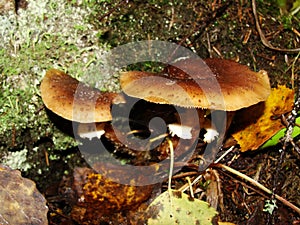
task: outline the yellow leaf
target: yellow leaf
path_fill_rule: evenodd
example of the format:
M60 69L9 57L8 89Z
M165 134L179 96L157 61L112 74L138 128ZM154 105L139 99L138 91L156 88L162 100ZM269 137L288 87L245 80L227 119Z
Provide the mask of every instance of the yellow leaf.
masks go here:
M184 193L173 191L175 190L170 190L162 193L151 203L147 209L147 211L150 216L148 220L148 225L168 225L173 224L184 225L197 224L208 225L212 225L214 217L219 213L212 207L210 207L208 203L198 199L194 198L190 198L190 196Z
M237 121L234 126L234 132L232 135L239 144L241 148L241 151L254 150L258 149L261 145L273 136L277 132L284 127L281 121L281 115L288 112L292 110L294 99L294 91L281 85L276 88L272 89L272 91L266 102L258 104L252 107L244 109L237 113Z

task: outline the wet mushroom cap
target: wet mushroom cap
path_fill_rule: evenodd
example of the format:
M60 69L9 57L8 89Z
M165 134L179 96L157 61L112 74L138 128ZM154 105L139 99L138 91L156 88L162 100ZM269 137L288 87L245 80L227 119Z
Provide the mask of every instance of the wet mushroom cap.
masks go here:
M123 72L120 77L120 81L122 89L127 95L156 103L177 105L183 107L191 107L218 110L235 111L239 109L248 107L262 101L266 100L270 92L270 85L268 76L265 71L253 72L246 66L230 60L218 59L208 59L204 60L198 59L184 59L166 67L162 73L155 73L136 71Z
M66 119L82 123L101 122L112 120L111 109L112 104L119 95L116 93L106 92L104 93L100 91L82 83L63 72L56 69L51 69L46 72L45 78L44 76L40 87L42 99L46 107L58 115Z

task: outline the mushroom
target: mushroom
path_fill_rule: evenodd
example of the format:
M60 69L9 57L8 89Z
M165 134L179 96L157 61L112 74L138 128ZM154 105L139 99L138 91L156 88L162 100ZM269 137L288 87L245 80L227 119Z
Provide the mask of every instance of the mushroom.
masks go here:
M235 111L239 109L248 107L262 101L265 101L270 92L270 88L269 79L265 71L261 71L257 73L252 71L247 67L231 60L217 59L207 59L203 61L198 59L184 59L176 62L172 65L167 66L162 73L153 73L137 71L122 72L120 79L122 90L128 95L132 97L141 98L150 102L162 104L170 104L190 108L198 108L214 110ZM161 82L166 80L167 78L169 82ZM177 89L179 85L182 89Z
M187 58L175 62L168 66L160 73L154 73L138 71L133 71L123 72L120 77L121 87L124 93L132 97L143 99L147 101L159 104L169 104L187 108L197 108L199 116L200 127L206 129L207 133L204 138L208 143L214 141L218 134L218 130L214 127L215 125L205 119L206 112L202 110L219 111L227 112L227 124L225 127L225 131L227 130L231 121L234 111L251 106L267 99L270 92L270 85L268 76L265 71L253 72L246 66L230 60L218 59L208 59L204 60L191 58ZM171 134L175 134L181 136L177 126L170 124L168 126ZM186 125L188 124L181 124L182 128L182 132L190 132ZM181 137L190 137L190 134L186 134Z
M59 70L55 69L51 69L47 71L41 83L40 89L42 99L47 108L54 112L56 114L68 120L79 122L79 132L83 132L82 137L93 137L88 134L84 134L87 132L96 132L95 135L99 137L103 132L103 126L96 126L102 129L97 131L94 122L104 122L112 120L111 110L111 105L123 102L125 100L119 94L110 92L103 92L80 82L74 78Z

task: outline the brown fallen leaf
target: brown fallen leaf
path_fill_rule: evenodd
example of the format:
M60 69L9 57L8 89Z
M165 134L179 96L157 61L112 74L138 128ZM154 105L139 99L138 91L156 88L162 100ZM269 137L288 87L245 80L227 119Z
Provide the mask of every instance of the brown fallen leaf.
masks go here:
M43 225L48 224L47 216L48 208L46 205L46 201L43 195L36 189L36 185L33 181L28 179L21 176L21 172L17 170L13 170L8 167L4 166L0 164L0 200L1 204L0 211L0 224L22 225L26 224Z
M81 224L98 224L104 221L106 216L115 216L116 218L118 212L129 210L136 210L141 204L149 199L153 190L151 185L145 186L138 186L126 185L116 182L115 182L101 174L95 172L89 168L75 168L73 178L73 187L78 197L77 201L72 209L71 216L74 220ZM113 171L120 174L123 171Z
M222 186L221 181L219 177L219 175L217 171L212 169L208 169L205 173L204 176L207 181L209 181L209 184L206 190L206 200L210 205L212 207L216 209L220 208L223 213L224 211L223 194L221 184Z
M286 113L292 110L294 99L294 91L284 86L280 85L276 88L272 89L271 93L266 102L258 104L250 108L244 109L237 113L236 121L233 128L234 131L232 135L237 142L240 146L242 152L250 150L256 150L265 142L281 129L285 126L281 123L281 115Z

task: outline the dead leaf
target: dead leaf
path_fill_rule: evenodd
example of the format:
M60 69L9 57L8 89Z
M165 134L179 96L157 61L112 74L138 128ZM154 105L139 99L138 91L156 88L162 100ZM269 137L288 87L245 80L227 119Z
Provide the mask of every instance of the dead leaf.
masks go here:
M204 174L204 177L206 181L209 181L209 184L206 190L206 200L210 205L212 207L216 209L220 208L222 212L224 212L223 193L221 187L221 181L219 177L219 175L217 171L212 169L208 169Z
M258 149L261 145L269 139L281 129L285 126L281 123L281 115L286 113L292 110L294 99L294 91L281 85L276 88L272 89L271 93L266 102L258 104L252 107L242 110L236 114L237 119L233 129L234 131L233 136L240 146L242 152L249 150L254 150Z
M99 173L95 173L92 169L86 168L75 168L73 177L74 177L73 187L78 197L77 202L72 208L71 217L73 219L81 224L99 224L103 220L103 216L112 215L115 213L126 210L132 210L136 209L152 195L152 185L144 186L136 186L126 185L115 182ZM117 173L122 171L113 171Z
M148 207L147 211L150 217L148 221L148 225L162 224L166 225L173 224L178 224L185 225L195 224L212 225L214 217L219 213L212 207L210 207L208 203L195 198L190 198L187 194L171 190L163 193L156 198Z
M11 169L5 166L0 165L0 200L1 204L0 211L0 224L22 225L26 224L43 225L48 224L47 215L48 209L46 205L46 201L42 194L36 189L35 183L31 180L22 177L20 171Z

